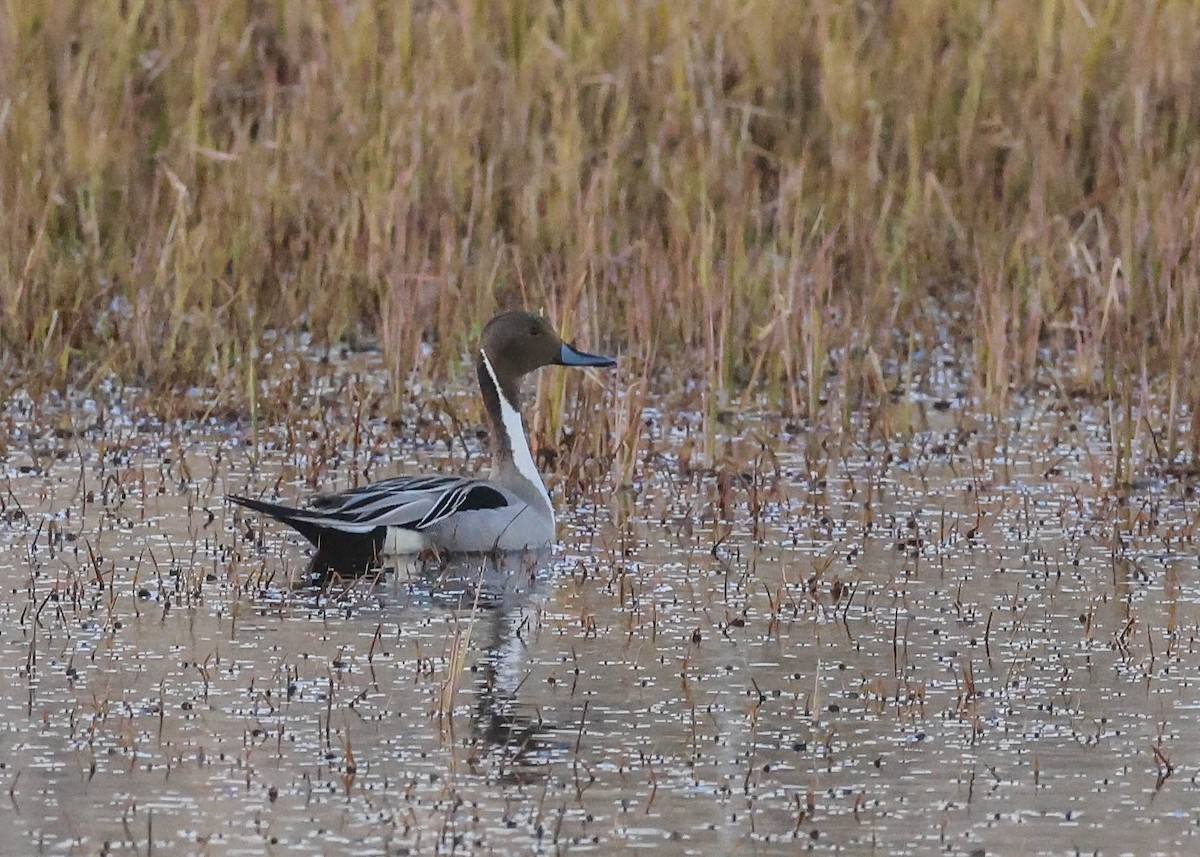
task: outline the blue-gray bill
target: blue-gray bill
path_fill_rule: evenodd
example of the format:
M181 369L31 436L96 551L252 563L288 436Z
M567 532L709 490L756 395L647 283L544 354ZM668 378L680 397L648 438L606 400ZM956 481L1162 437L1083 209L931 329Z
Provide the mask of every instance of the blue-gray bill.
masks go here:
M607 356L591 354L581 351L564 342L561 347L559 365L578 367L610 367L616 365L616 359Z

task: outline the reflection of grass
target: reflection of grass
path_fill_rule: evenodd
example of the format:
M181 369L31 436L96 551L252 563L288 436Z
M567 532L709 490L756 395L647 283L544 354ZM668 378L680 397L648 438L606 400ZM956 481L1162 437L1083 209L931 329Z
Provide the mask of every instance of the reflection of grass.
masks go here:
M712 415L748 380L801 414L819 408L833 371L851 395L871 394L880 364L894 377L933 342L971 343L978 387L996 396L1030 381L1041 364L1068 388L1110 394L1144 365L1168 378L1173 404L1197 401L1197 386L1181 357L1197 348L1200 287L1192 254L1200 192L1196 135L1200 8L1192 4L1020 0L1012 3L668 2L567 3L507 0L485 3L15 4L0 21L0 70L7 82L0 110L0 332L24 366L59 377L85 366L167 384L226 378L230 368L273 350L264 330L305 327L321 341L378 333L397 375L451 365L497 305L547 307L584 343L599 344L601 332L626 340L632 361L680 362L709 383Z

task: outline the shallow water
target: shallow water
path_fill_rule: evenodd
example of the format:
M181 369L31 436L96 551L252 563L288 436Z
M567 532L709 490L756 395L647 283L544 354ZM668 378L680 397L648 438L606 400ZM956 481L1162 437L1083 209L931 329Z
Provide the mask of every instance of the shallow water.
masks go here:
M726 419L715 472L683 467L695 417L646 413L645 441L655 448L626 488L582 491L557 483L561 545L551 556L441 566L401 563L382 578L295 589L306 555L297 537L221 502L226 491L298 498L307 479L338 488L366 468L372 478L439 467L476 469L482 460L428 432L403 442L384 420L363 419L351 443L339 432L354 397L255 435L243 421L199 417L160 423L113 399L12 400L5 407L0 552L3 724L0 728L0 853L321 853L582 852L654 847L668 854L832 852L1022 854L1200 852L1200 584L1196 552L1197 500L1189 485L1147 473L1131 489L1113 490L1106 423L1083 406L1031 402L1000 424L969 416L960 403L910 404L919 417L884 444L866 423L822 444L800 426L763 414Z

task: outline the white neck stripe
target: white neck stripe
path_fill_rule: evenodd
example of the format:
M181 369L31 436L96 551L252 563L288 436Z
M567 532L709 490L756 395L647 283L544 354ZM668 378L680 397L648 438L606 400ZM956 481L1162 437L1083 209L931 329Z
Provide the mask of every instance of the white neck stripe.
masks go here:
M509 449L518 472L535 487L552 516L553 510L548 493L534 463L523 426L521 415L513 404L509 402L486 353L481 348L481 354L484 365L495 387L500 407L503 429L507 437Z

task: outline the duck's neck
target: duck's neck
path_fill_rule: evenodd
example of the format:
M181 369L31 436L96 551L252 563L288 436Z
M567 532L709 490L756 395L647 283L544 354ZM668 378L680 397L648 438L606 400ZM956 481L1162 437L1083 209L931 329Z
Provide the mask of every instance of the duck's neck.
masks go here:
M481 350L477 367L478 380L492 429L493 479L529 501L539 501L552 516L552 507L549 496L532 457L518 404L519 385L515 379L507 379L502 383L485 352Z

